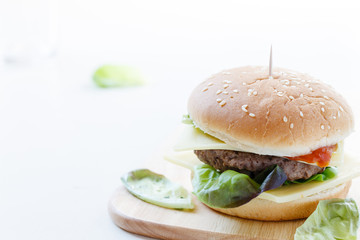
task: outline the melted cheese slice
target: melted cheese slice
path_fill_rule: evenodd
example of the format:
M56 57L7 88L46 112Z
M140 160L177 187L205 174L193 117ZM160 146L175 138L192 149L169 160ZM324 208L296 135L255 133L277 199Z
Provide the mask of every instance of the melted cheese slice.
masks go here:
M332 179L322 182L312 182L304 184L294 184L285 186L262 193L258 197L262 199L270 200L275 202L280 203L288 202L306 197L317 193L321 191L326 190L348 181L356 177L360 176L360 163L357 158L345 155L343 163L338 169L338 175ZM193 152L194 151L182 151L180 152L170 151L163 157L167 160L180 166L188 168L192 170L194 166L198 164L202 164Z
M242 151L246 152L245 150L233 147L214 137L205 133L199 129L192 126L193 125L184 124L180 130L180 133L175 144L173 149L176 151L203 150L216 149ZM344 151L343 150L343 142L339 142L337 150L333 154L329 166L340 166L343 160ZM316 165L315 163L310 163L302 162L307 164Z

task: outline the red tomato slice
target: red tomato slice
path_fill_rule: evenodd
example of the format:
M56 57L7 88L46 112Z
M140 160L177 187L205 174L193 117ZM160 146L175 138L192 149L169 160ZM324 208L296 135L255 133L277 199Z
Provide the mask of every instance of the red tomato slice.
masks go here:
M329 165L332 153L337 150L337 143L336 145L328 146L317 149L311 153L306 155L299 156L293 157L287 157L288 159L297 161L301 161L309 163L315 163L320 167L326 167Z

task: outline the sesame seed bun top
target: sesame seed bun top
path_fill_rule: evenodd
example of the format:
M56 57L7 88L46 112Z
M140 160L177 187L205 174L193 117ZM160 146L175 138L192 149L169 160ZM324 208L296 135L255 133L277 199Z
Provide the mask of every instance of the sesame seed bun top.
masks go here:
M223 71L212 76L197 86L192 93L189 99L188 106L189 113L196 126L207 133L242 151L266 155L287 156L291 157L307 154L318 148L335 144L342 140L352 132L354 123L352 111L345 99L330 86L306 74L282 68L273 68L273 78L268 78L268 67L259 67L247 66Z

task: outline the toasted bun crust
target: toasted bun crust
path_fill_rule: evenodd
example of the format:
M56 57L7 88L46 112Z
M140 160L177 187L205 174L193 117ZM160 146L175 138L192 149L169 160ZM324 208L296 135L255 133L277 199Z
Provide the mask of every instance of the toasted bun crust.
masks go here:
M223 71L212 76L196 87L189 98L188 109L191 118L198 127L205 132L222 140L228 144L240 150L265 155L288 156L297 156L307 154L320 147L332 145L342 140L352 132L354 123L352 111L344 98L330 86L306 74L280 68L273 68L273 79L269 79L267 67L256 67L248 66Z
M235 208L224 209L218 208L212 208L215 210L226 214L248 219L267 221L275 221L290 220L306 218L310 216L315 210L320 200L335 198L345 198L348 192L351 185L351 180L331 189L325 190L321 192L314 195L297 200L285 203L278 203L271 201L258 198L253 199L248 203L239 207Z

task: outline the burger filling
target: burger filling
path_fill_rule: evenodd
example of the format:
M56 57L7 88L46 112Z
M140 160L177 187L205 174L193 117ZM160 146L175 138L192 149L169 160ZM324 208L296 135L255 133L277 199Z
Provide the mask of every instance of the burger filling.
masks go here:
M300 162L310 158L308 155L297 157L298 159L289 160L288 158L265 155L257 155L259 154L245 152L228 150L195 150L194 152L201 161L209 165L222 172L226 170L234 170L241 173L245 173L249 175L254 175L274 165L277 165L281 167L287 176L287 180L292 181L302 179L308 179L314 175L323 172L325 168ZM320 159L323 155L323 159L331 152L329 156L329 162L333 150L323 151L322 148L320 150L316 150L314 155Z

